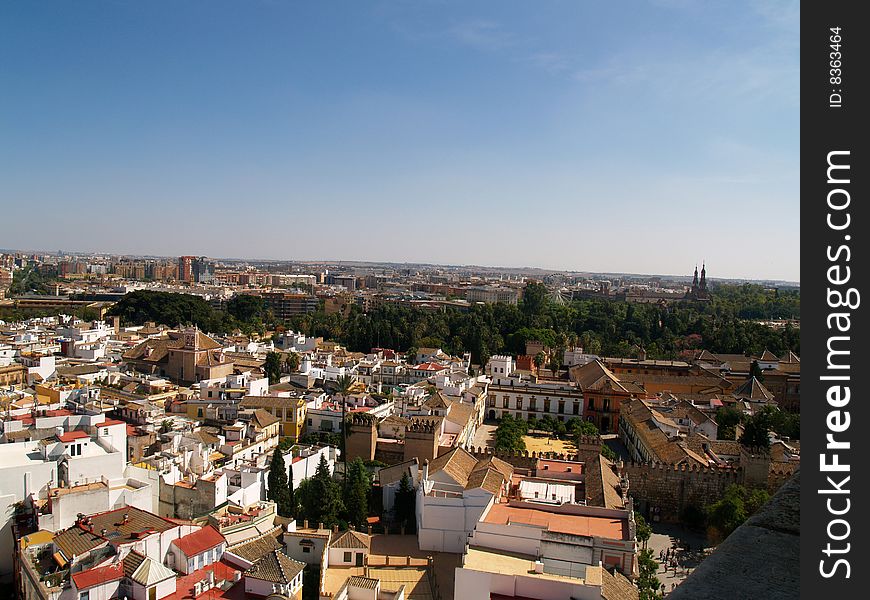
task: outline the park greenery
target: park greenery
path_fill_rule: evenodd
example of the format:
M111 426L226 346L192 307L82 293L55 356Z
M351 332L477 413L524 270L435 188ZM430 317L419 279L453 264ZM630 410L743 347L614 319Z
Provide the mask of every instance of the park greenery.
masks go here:
M11 285L8 291L8 295L12 296L28 294L49 295L54 293L53 285L57 282L56 272L37 268L36 266L31 264L21 269L14 271Z
M800 353L800 331L788 324L779 329L763 325L755 320L799 318L800 300L799 289L768 289L753 284L712 286L712 302L679 301L668 305L628 303L612 299L579 299L562 304L551 301L544 285L532 282L526 287L520 304L475 304L466 309L450 308L437 312L385 302L366 312L354 303L346 314L318 312L298 315L279 324L260 297L239 294L217 309L201 298L190 295L141 290L125 295L109 313L121 316L124 323L142 324L149 321L172 325L192 323L209 332L218 333L264 331L271 327L289 327L311 336L320 336L341 342L353 351L368 351L375 346L403 350L422 347L439 347L452 354L471 352L474 363L484 365L492 354L524 354L527 341L536 340L557 351L551 356L534 358L538 367L559 368L559 350L579 344L589 353L613 356L630 356L641 346L650 358L678 358L700 348L723 353L760 353L767 349L778 355L790 350Z
M549 415L545 415L540 419L533 415L526 420L513 416L507 413L499 421L494 436L494 447L497 451L506 452L521 452L527 449L523 436L535 433L543 433L557 439L572 440L578 445L584 436L596 436L600 433L595 424L574 416L566 421L560 421ZM610 460L618 460L615 452L605 444L601 444L601 453Z

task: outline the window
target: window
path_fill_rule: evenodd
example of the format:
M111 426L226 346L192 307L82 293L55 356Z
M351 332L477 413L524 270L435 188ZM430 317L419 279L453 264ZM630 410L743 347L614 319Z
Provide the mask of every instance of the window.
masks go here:
M534 492L534 497L537 499L539 496L539 492L537 491Z
M574 402L573 407L573 415L579 415L580 402Z
M522 410L523 406L523 400L522 398L518 398L516 402L516 406L517 410Z
M352 553L350 552L344 552L343 558L344 562L351 562L352 560Z
M506 395L503 399L503 408L508 408L509 406L509 400L507 396Z
M203 415L203 410L202 408L198 408L197 411L197 415L198 417L202 417Z
M548 398L547 397L544 401L544 412L550 412L550 399Z
M558 413L560 414L564 414L565 405L565 401L563 400L559 400L558 405Z
M547 470L549 469L549 465L544 465L543 468L543 470Z
M80 593L79 598L79 600L89 600L89 590L87 590L85 591Z
M537 410L536 405L536 400L533 398L531 398L529 404L529 410L531 411L535 411Z
M303 546L302 549L303 553L310 553L311 549L309 546Z
M588 404L588 410L594 411L595 410L595 406L594 399L590 398Z
M104 428L103 431L103 435L109 435L109 430L108 428Z
M603 401L603 410L605 411L609 411L610 407L610 400L607 398L606 397Z
M567 473L571 473L572 471L572 467L567 467L566 470Z
M556 495L554 492L551 496L551 498L554 502L556 499Z
M312 426L313 425L313 421L310 417L308 420L307 418L307 424L308 426Z

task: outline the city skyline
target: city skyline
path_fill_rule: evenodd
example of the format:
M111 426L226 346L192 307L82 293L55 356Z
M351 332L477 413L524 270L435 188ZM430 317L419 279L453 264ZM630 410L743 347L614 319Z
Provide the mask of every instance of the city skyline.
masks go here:
M327 260L530 267L591 272L684 274L703 256L717 278L799 281L798 112L798 2L695 3L691 1L659 0L631 7L555 3L533 7L517 3L367 3L341 7L229 2L72 5L9 3L0 8L0 48L10 60L0 73L3 145L0 149L0 196L8 222L27 225L3 230L5 247L45 246L124 254L197 255L284 260Z

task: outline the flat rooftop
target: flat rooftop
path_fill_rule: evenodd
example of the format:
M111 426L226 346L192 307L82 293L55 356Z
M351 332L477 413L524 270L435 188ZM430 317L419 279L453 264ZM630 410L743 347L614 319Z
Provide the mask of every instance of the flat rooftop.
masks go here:
M45 462L39 447L39 442L16 442L18 443L0 444L0 468L7 467L17 467L41 463Z
M594 536L618 540L626 539L628 532L628 524L626 519L621 519L606 517L564 514L522 507L515 507L502 504L494 504L483 521L487 523L505 525L513 523L525 525L536 526L551 532L587 536Z
M548 573L535 573L535 557L526 555L473 547L469 547L465 555L463 567L472 570L509 575L515 575L555 581L569 582L573 584L584 583L591 585L601 585L602 580L601 567L589 565L585 569L584 577L580 578Z

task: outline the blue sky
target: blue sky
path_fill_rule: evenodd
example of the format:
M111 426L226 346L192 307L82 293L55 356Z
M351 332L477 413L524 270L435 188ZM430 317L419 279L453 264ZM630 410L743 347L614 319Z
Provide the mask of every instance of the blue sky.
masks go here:
M539 267L688 275L705 258L711 276L799 280L799 6L798 2L715 0L496 2L452 1L179 1L33 2L21 0L0 5L0 247L251 258L378 260Z

